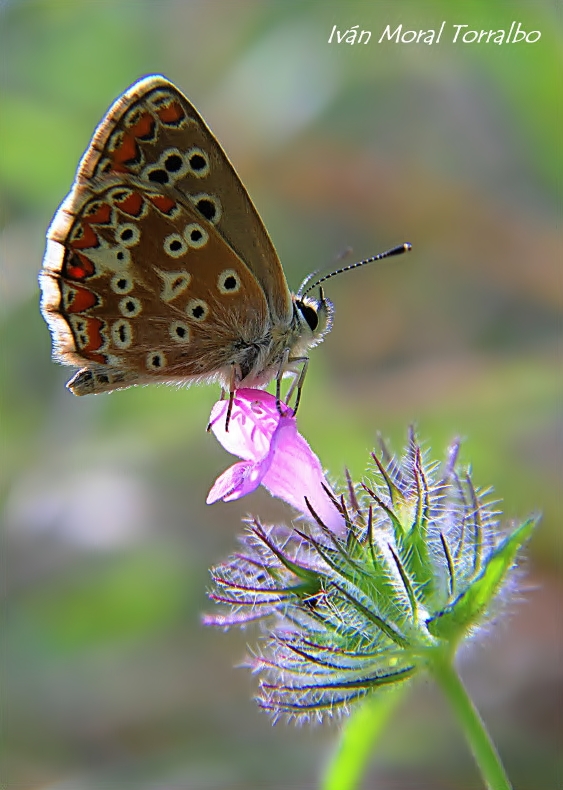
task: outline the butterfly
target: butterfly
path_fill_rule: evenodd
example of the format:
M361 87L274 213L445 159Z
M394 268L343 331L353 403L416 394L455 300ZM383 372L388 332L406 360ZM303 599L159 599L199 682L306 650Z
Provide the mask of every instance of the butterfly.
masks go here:
M47 233L47 245L40 279L42 313L52 333L54 358L62 363L81 367L66 385L76 395L100 393L152 382L185 383L216 380L232 394L240 387L264 387L275 378L279 404L281 376L291 373L297 386L296 409L308 361L308 350L322 341L332 322L333 306L320 287L323 277L300 294L291 294L275 248L248 194L225 153L197 111L177 87L160 75L140 79L115 101L99 125L81 161L70 192L57 211ZM404 251L409 245L404 245L367 261ZM319 298L307 295L318 284Z

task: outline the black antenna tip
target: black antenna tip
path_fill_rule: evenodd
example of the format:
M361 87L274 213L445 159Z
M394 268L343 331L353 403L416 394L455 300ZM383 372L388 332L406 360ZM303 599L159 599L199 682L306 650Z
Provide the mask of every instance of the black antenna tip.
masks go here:
M375 257L375 259L379 259L392 256L399 255L412 250L412 244L408 242L405 242Z

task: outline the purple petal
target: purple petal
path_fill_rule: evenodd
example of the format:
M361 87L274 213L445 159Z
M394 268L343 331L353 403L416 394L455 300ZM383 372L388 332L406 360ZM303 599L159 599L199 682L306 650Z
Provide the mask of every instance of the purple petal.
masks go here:
M324 524L330 529L338 533L343 533L345 529L344 519L330 499L323 486L330 488L326 480L319 460L303 437L298 433L295 417L282 417L271 445L272 458L268 469L263 476L262 483L269 492L287 502L310 519L311 514L306 504L305 497Z
M213 407L210 418L210 426L217 439L227 451L245 460L260 460L268 454L271 441L280 419L275 397L269 393L260 390L248 389L239 389L235 394L228 429L226 431L226 418L228 407L228 400L219 401Z
M279 414L275 397L261 390L241 389L235 393L228 432L226 428L227 401L219 401L213 408L210 422L213 432L225 449L243 459L225 472L218 478L208 495L207 504L220 500L229 501L239 498L254 490L262 483L272 495L283 499L310 519L311 515L305 501L305 497L326 526L341 535L345 530L344 520L322 487L327 485L319 459L312 451L305 439L298 433L296 420L289 408L283 417Z
M265 470L270 465L268 456L263 462L256 464L246 461L236 463L219 476L212 487L206 500L206 504L212 504L221 499L226 502L236 500L256 490L263 480Z

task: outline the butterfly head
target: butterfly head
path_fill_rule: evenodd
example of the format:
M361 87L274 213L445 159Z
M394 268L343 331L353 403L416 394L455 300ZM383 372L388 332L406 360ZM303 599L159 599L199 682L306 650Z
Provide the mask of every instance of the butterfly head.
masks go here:
M306 347L312 347L321 342L325 335L332 328L332 319L334 310L333 303L325 297L323 289L319 286L319 297L315 298L309 295L299 296L294 296L294 314L300 328L300 334Z

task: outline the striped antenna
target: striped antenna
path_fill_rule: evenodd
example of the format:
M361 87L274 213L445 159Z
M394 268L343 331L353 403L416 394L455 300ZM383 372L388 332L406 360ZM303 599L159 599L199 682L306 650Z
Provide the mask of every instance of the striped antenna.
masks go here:
M339 268L320 278L308 286L305 291L299 294L300 299L310 291L332 277L359 267L390 257L402 254L411 250L413 246L407 242L382 253L355 263Z

